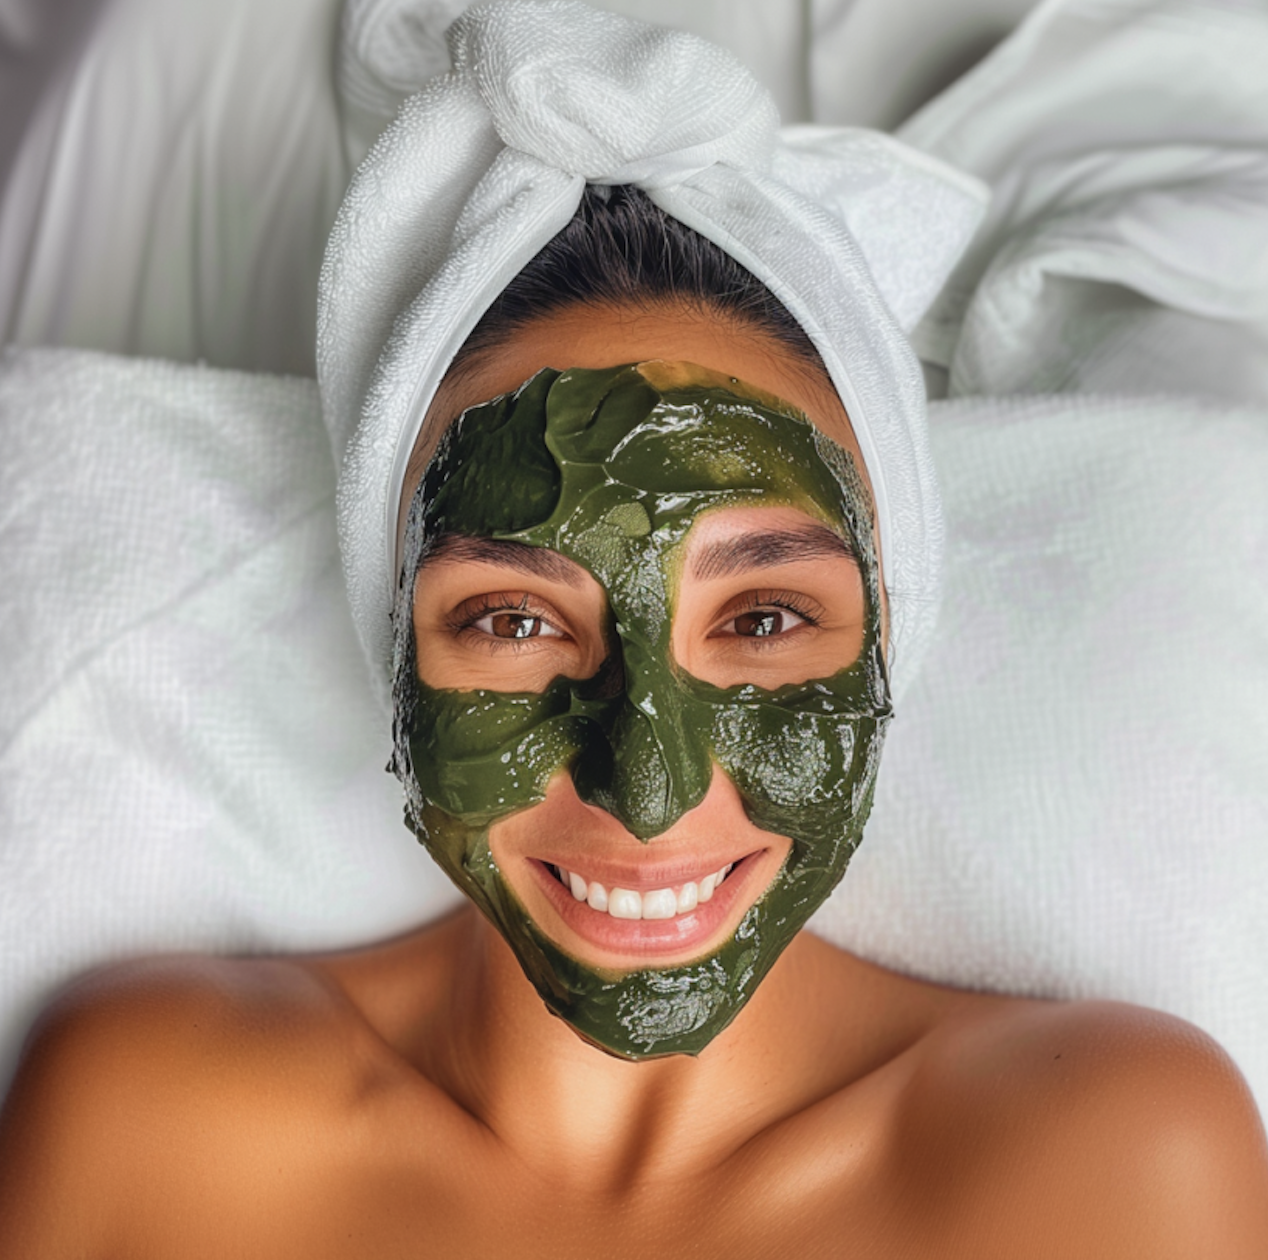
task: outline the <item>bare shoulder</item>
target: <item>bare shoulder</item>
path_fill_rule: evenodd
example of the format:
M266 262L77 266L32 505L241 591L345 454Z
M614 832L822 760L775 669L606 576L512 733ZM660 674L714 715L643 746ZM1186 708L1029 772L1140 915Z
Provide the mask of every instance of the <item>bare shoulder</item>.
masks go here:
M937 1186L947 1227L999 1243L975 1252L979 1255L1149 1257L1154 1260L1202 1255L1224 1260L1268 1256L1268 1148L1254 1100L1232 1060L1208 1035L1176 1017L1126 1004L1015 1002L951 1020L931 1034L905 1097L900 1141L906 1172L927 1188Z
M159 1221L189 1203L259 1201L282 1166L321 1157L314 1137L325 1120L351 1109L384 1072L374 1036L336 989L300 963L186 957L154 960L106 969L73 985L45 1012L30 1039L0 1123L0 1254L40 1256L109 1254L126 1247L146 1221Z

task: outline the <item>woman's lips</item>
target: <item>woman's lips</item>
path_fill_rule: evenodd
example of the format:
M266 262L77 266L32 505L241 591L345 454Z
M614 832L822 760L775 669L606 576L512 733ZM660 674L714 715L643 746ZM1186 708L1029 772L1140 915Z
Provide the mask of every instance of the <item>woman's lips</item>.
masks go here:
M750 888L761 864L758 860L766 850L724 863L716 870L677 882L649 873L638 879L609 875L610 883L570 870L561 863L528 859L533 881L571 933L609 957L608 965L618 965L621 954L634 960L704 953L740 903L747 908L764 889Z

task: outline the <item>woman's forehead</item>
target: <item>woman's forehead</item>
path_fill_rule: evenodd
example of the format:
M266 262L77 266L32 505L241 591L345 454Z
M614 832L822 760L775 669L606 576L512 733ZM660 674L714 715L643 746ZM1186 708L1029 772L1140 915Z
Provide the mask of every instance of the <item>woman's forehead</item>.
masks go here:
M465 409L516 388L542 368L604 368L646 360L687 361L740 379L794 405L837 444L850 451L866 479L861 453L844 408L825 374L767 334L722 317L685 307L638 310L583 307L565 309L514 331L496 350L468 365L461 374L448 376L436 394L419 440L404 497L406 503L444 428Z

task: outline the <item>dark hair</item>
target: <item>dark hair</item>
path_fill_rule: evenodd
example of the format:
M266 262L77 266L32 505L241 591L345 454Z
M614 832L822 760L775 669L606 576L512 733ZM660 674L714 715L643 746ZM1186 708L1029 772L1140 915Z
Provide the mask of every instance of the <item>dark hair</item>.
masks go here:
M718 246L660 209L640 188L587 186L573 218L514 278L474 328L449 369L458 375L517 329L546 314L577 305L654 307L677 302L729 318L772 337L826 377L827 373L817 350L798 322L766 286Z

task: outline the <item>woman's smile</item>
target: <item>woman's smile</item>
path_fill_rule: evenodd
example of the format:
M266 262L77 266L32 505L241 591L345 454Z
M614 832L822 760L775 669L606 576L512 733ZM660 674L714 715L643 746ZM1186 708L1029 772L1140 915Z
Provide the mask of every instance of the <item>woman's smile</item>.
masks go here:
M671 966L705 956L733 934L749 908L761 897L782 866L792 843L789 839L758 830L747 818L733 784L717 769L705 800L680 818L670 831L648 843L637 840L610 815L580 800L569 775L557 775L542 803L498 822L490 831L490 849L504 879L538 928L573 958L604 970L625 971L648 965Z

